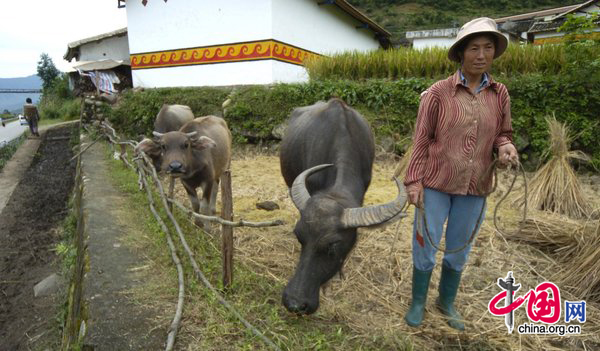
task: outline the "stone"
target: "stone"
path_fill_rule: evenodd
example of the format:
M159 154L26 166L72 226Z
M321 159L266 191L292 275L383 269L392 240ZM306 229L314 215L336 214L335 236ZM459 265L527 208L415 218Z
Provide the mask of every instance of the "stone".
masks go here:
M47 296L52 294L58 291L62 283L62 278L58 274L54 273L37 283L34 287L34 296L36 297Z
M280 208L278 204L272 201L263 201L265 202L260 202L256 204L256 206L258 209L262 209L268 211L272 211Z
M272 137L276 138L274 139L282 140L285 133L285 131L287 127L287 123L282 123L274 127L271 133Z

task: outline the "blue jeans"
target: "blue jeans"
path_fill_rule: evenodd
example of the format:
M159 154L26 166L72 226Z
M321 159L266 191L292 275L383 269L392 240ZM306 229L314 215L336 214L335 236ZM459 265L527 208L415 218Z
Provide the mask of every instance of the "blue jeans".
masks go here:
M447 219L445 250L456 250L466 245L475 228L475 235L479 230L485 216L485 197L469 195L453 195L431 189L424 188L424 204L428 231L435 246L439 246L443 232L443 226ZM432 246L427 233L418 227L425 228L423 218L419 215L420 210L416 208L413 230L413 263L416 268L422 271L431 271L435 265L436 248ZM443 264L456 271L462 271L471 249L471 244L456 253L444 253Z

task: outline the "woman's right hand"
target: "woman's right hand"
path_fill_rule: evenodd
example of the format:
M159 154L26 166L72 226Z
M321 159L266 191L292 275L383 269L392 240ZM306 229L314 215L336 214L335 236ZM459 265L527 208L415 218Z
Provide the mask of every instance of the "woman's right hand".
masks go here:
M423 188L421 187L415 187L415 188L407 190L409 204L415 205L418 209L423 207Z

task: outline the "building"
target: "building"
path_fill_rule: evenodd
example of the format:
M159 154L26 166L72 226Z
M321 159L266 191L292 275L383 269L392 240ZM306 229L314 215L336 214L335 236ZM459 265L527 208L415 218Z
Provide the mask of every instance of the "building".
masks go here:
M211 1L181 0L120 0L119 4L127 10L128 34L133 83L137 87L204 86L223 86L257 84L269 84L279 82L302 82L308 79L303 63L310 58L351 50L367 51L389 46L390 33L382 28L344 0L233 0Z
M598 4L600 0L592 0L579 4L566 6L510 16L495 19L499 29L511 42L521 42L539 44L545 43L558 42L564 34L556 31L565 20L568 14L585 15L599 10ZM447 48L453 44L459 28L448 28L446 29L440 29L416 31L410 31L406 33L406 37L411 43L413 48L418 49L437 46Z
M131 72L129 60L129 45L128 41L127 28L123 28L114 31L79 40L68 44L66 53L63 57L66 61L73 62L72 69L68 72L70 85L77 96L82 93L96 90L97 81L86 76L90 74L96 76L98 72L105 77L112 77L109 86L113 84L113 92L132 86L131 81Z
M563 25L566 20L568 15L579 16L588 16L593 13L597 13L600 14L600 0L591 0L565 11L557 15L545 18L542 20L536 21L528 30L529 39L535 44L549 44L562 42L564 33L557 32L558 28ZM584 36L591 38L600 39L600 23L596 22L596 27L589 33Z

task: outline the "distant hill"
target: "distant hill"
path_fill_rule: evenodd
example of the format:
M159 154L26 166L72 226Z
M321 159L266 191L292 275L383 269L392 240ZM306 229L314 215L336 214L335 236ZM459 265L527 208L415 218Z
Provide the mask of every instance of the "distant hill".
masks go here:
M429 29L458 27L471 19L484 16L493 18L497 18L530 12L582 3L583 0L526 0L520 1L502 0L376 0L349 0L350 3L358 8L377 23L392 33L392 43L397 46L405 43L405 31Z
M41 94L35 94L29 93L25 94L17 93L0 93L0 112L7 110L13 113L20 113L26 98L29 97L36 103L39 101ZM31 75L31 76L16 78L0 78L0 89L42 89L42 80L36 75Z

